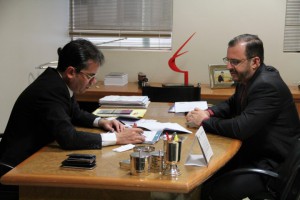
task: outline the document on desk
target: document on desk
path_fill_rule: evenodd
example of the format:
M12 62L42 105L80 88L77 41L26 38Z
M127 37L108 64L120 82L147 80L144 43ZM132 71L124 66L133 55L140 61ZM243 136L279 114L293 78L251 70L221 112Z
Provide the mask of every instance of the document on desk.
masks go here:
M150 144L155 144L160 138L162 131L144 131L143 134L145 137L145 142L143 143Z
M184 112L188 112L194 110L196 107L202 109L200 110L204 110L208 109L207 101L192 101L190 102L175 102L173 110L175 113Z
M187 133L193 133L182 126L177 123L173 123L167 122L169 123L164 123L158 122L154 120L141 120L136 122L137 126L137 127L144 128L151 131L157 131L168 130L172 132Z

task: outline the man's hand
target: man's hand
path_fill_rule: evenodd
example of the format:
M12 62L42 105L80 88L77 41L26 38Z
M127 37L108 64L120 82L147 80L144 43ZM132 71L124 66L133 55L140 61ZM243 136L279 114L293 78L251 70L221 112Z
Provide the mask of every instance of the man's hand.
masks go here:
M145 141L145 137L143 134L142 136L143 130L139 128L125 128L124 131L117 133L116 134L117 139L116 144L130 144L143 143Z
M99 126L108 131L114 132L114 131L118 132L118 133L123 131L125 130L125 126L117 120L113 119L113 120L112 120L103 119L99 120Z
M186 116L187 123L188 122L192 122L197 125L200 126L202 123L202 121L210 118L210 115L208 111L204 111L198 108L195 108L195 109L189 112Z

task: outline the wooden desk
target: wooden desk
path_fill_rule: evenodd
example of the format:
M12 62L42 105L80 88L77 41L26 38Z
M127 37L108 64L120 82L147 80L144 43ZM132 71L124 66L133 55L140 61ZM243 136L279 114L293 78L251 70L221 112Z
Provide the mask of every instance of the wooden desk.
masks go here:
M106 86L100 81L93 86L87 90L85 94L76 96L78 102L91 102L98 103L99 99L107 95L141 95L142 93L141 89L138 86L137 82L135 83L131 82L124 86ZM235 88L213 89L212 90L208 84L201 84L201 99L213 104L217 103L219 101L228 99L234 92ZM299 115L300 117L300 91L297 86L289 86L289 87L294 99ZM155 86L162 86L158 83L150 83L150 85Z
M172 179L161 175L157 173L152 173L148 176L144 177L131 176L128 170L120 169L119 165L119 161L130 158L131 151L116 153L111 150L117 146L104 147L102 150L89 150L67 151L61 149L55 144L47 145L1 178L1 183L15 185L20 185L20 195L21 199L45 199L49 198L62 199L71 199L71 197L78 199L89 199L96 198L107 199L107 194L114 195L121 191L122 198L128 195L128 199L140 199L150 195L150 191L170 193L190 193L213 174L229 160L233 157L241 145L240 141L215 135L208 134L208 138L212 147L214 154L207 168L205 167L185 166L184 163L190 150L191 144L193 142L196 129L191 129L194 134L181 134L187 138L183 141L182 148L182 161L178 165L182 174L176 179ZM91 170L78 170L64 169L60 168L61 161L65 159L66 155L73 152L82 153L92 153L97 155L97 165L95 169ZM176 122L184 126L185 120L182 114L167 113L170 104L164 103L151 103L144 118L152 119L156 119L161 122ZM162 149L162 142L160 141L154 145L157 151ZM92 132L100 132L96 129L91 129ZM100 190L103 193L99 194ZM103 198L99 197L101 194Z

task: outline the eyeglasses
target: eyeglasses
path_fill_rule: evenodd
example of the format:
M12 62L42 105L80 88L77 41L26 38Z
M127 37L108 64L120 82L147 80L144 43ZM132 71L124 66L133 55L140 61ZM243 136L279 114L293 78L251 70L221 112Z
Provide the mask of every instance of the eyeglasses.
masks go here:
M226 64L230 63L231 65L235 67L247 60L249 60L253 58L254 57L251 58L239 60L237 59L228 59L226 56L224 59L223 57L223 62Z
M86 76L86 78L90 81L96 78L96 74L92 75L85 73L81 71L78 73L80 73Z

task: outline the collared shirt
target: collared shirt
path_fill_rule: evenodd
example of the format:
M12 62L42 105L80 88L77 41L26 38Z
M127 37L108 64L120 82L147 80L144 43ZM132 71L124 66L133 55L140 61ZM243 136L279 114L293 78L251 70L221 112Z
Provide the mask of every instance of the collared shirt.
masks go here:
M110 133L101 134L102 140L102 146L104 146L115 145L116 143L116 139L117 141L116 134L114 133L112 133L108 132ZM93 125L95 127L100 127L99 124L99 120L101 120L101 117L98 117L94 120ZM70 96L71 97L72 97L74 93L68 86L67 84L65 85L67 86ZM58 73L62 79L62 75L58 72Z

